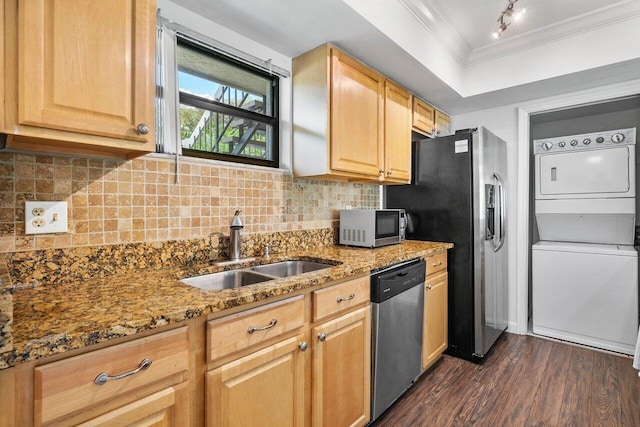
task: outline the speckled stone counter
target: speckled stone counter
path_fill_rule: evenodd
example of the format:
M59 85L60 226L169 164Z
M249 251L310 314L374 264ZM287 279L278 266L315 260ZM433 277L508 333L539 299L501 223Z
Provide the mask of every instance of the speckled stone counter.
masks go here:
M8 335L1 338L10 342L0 356L0 369L24 362L82 347L216 312L356 275L368 273L372 270L416 258L440 253L453 246L447 243L407 241L401 244L375 249L364 249L330 246L295 250L273 255L268 259L258 258L250 265L270 263L288 259L325 260L340 264L326 269L297 276L269 281L236 289L205 291L181 283L179 279L228 269L245 267L250 264L221 267L205 263L183 267L177 266L120 273L105 277L88 278L54 285L15 289L12 296ZM0 268L0 279L8 280ZM10 295L6 283L2 288Z

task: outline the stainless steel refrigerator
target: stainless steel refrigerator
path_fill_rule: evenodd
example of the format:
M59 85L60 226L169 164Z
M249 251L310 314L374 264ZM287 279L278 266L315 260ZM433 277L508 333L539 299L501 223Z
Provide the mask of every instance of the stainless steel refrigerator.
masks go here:
M449 291L448 296L448 354L475 362L482 361L493 344L507 326L507 265L508 237L506 231L506 143L483 127L455 132L452 136L420 140L413 143L413 185L385 186L383 200L386 208L404 208L408 214L407 239L452 242L456 246L448 252Z

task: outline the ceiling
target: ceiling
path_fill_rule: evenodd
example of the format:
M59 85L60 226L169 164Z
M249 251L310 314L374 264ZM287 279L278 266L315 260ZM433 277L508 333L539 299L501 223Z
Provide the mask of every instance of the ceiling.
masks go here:
M516 11L526 8L524 19L510 25L498 40L492 38L500 12L506 8L509 0L325 0L321 1L289 0L172 0L173 2L289 57L293 58L327 41L335 44L448 113L455 114L556 95L565 92L586 89L640 78L640 0L518 0L514 5Z
M499 42L489 35L497 28L497 19L507 4L507 0L410 0L414 4L423 4L425 8L432 8L439 11L442 16L455 26L456 30L471 50L489 47ZM619 2L608 0L562 0L558 1L530 0L518 0L513 4L516 12L526 10L523 19L512 23L500 38L501 40L536 31L543 31L550 26L561 25L571 20L578 19L585 14L596 13L602 9L606 9Z

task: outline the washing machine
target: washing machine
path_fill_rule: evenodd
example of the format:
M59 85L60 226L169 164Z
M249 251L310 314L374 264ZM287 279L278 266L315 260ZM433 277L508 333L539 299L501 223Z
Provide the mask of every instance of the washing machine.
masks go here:
M635 153L636 129L631 128L602 132L543 139L534 141L535 170L535 217L540 241L532 246L532 315L533 333L554 338L633 355L638 328L638 255L633 246L636 220Z
M532 247L532 275L533 333L549 337L627 354L633 354L638 331L638 269L637 250L632 246L541 241Z

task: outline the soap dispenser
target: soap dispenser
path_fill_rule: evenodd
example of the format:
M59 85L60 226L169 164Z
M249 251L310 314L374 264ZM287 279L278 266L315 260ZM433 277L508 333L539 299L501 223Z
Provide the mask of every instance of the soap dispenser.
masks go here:
M235 261L240 260L241 239L240 230L243 228L243 224L239 216L241 210L236 210L230 227L230 243L229 248L230 260Z

